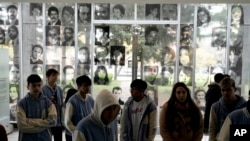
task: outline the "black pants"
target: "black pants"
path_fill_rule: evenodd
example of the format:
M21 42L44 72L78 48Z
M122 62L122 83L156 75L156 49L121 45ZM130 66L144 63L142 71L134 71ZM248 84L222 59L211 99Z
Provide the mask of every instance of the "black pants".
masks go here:
M62 141L62 132L63 128L61 127L51 127L50 130L51 128L52 137L54 137L54 141Z
M65 134L65 137L66 141L72 141L72 136Z

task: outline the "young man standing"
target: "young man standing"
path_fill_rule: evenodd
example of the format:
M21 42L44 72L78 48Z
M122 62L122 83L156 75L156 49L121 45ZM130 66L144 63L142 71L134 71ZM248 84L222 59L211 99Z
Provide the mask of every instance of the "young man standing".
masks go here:
M155 137L156 133L157 119L157 108L153 100L148 96L144 94L144 90L145 91L147 87L147 83L144 81L140 79L135 79L137 80L133 80L130 86L131 97L127 100L124 106L121 120L120 137L120 141L153 141Z
M79 122L77 126L74 134L75 138L74 141L96 141L101 139L107 141L114 141L118 139L117 137L118 135L115 130L116 125L115 123L117 122L114 122L120 110L120 106L117 100L113 94L109 91L104 89L100 92L96 98L96 100L94 108L92 113L87 117L83 119Z
M210 113L209 124L209 141L216 141L216 138L219 133L222 126L227 115L233 111L237 109L238 109L242 108L246 106L246 100L242 97L238 95L235 94L236 89L235 82L234 80L228 77L225 77L225 78L221 80L220 85L222 96L217 102L212 105Z
M17 124L19 131L19 141L28 141L36 139L38 139L41 141L52 141L51 136L49 129L51 127L56 125L56 121L57 117L56 109L54 105L45 95L41 93L42 85L42 81L40 77L36 74L31 74L27 79L27 87L29 91L27 95L18 102L17 111Z
M91 84L91 80L88 76L84 75L77 77L76 81L78 89L78 92L69 99L66 105L65 116L65 118L64 123L67 129L66 132L67 136L66 140L69 141L73 138L74 140L74 136L72 136L74 132L79 121L90 114L92 109L94 106L94 100L90 94L89 95Z
M57 115L57 123L55 127L51 127L51 132L54 137L54 140L57 141L62 141L62 133L63 127L61 117L62 119L62 115L63 97L63 92L61 88L61 87L56 84L58 79L59 72L57 70L53 69L48 69L46 73L47 83L43 86L42 91L43 94L48 97L55 106L56 107Z

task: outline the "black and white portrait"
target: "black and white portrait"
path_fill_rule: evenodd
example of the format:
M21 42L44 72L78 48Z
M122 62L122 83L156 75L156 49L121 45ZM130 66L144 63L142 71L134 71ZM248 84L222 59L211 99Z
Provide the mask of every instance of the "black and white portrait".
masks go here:
M9 77L10 81L10 84L19 84L20 78L20 73L19 64L13 64L9 66L9 75L10 79Z
M95 71L94 74L94 83L100 85L108 85L109 83L108 73L106 67L104 66L98 66Z
M211 42L212 47L217 47L219 49L222 47L226 47L226 36L227 38L226 34L227 35L226 31L226 27L214 27L212 30L212 44Z
M48 14L49 18L48 25L54 26L57 25L61 25L61 20L59 18L59 11L57 7L52 6L48 8Z
M90 65L88 64L78 64L77 67L77 76L86 75L90 76Z
M159 29L155 26L148 26L147 28L146 26L145 33L145 45L152 46L156 45L158 41L159 35L158 36L159 32Z
M178 16L177 11L177 4L162 4L162 12L161 16L162 15L161 17L163 17L160 19L165 20L177 20L177 14Z
M125 62L125 46L111 46L111 52L110 56L111 60L111 65L117 65L124 66Z
M108 46L95 46L95 57L94 59L95 65L101 65L99 64L104 65L108 63L109 63L109 57L108 59L109 50Z
M7 8L7 13L8 19L5 21L6 25L18 25L18 19L17 18L18 10L16 5L9 5Z
M42 16L42 3L30 3L30 16Z
M126 19L125 16L125 11L126 13L125 8L123 4L115 4L112 8L112 13L111 11L112 14L111 19L118 20Z
M63 33L64 37L64 41L62 42L62 46L75 46L74 33L74 31L73 27L65 27Z
M1 27L0 28L0 44L5 44L6 38L5 34L5 30ZM10 55L10 54L9 53L9 55Z
M100 3L98 4L99 3L95 4L95 19L98 20L109 20L110 18L110 4L106 3Z
M35 64L37 65L33 65L31 70L32 74L38 74L42 79L43 77L43 65L39 64Z
M60 27L58 26L46 26L46 45L49 46L59 46L60 44Z
M82 25L81 24L85 25L86 24L90 24L91 20L91 4L83 3L81 4L79 4L78 7L78 24Z
M192 44L193 29L192 25L188 25L184 24L185 25L181 25L181 34L180 32L181 37L179 38L181 38L180 41L181 46L191 46Z
M74 26L74 11L73 6L64 6L62 10L62 25L67 26Z
M145 19L148 20L160 20L160 4L146 4L146 8Z
M62 82L63 85L68 85L75 86L75 79L74 78L75 74L75 70L73 66L71 65L67 65L63 67L64 80Z
M150 86L149 85L145 91L146 96L147 95L153 100L157 107L158 105L158 92L157 87Z
M79 47L78 54L78 64L90 64L90 52L88 47L81 47L80 49Z
M109 26L96 26L95 29L95 45L105 46L109 45L110 40L109 37Z
M33 45L32 46L32 47L30 59L30 64L43 64L43 47L41 45L37 44Z

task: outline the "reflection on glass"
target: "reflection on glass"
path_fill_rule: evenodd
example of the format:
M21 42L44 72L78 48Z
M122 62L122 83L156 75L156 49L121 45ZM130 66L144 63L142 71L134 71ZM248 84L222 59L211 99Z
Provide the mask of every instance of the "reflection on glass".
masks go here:
M146 10L145 19L148 20L159 20L160 18L160 4L146 4Z
M110 19L110 5L107 3L102 3L98 4L95 4L95 19L98 20L106 20Z
M180 52L179 50L180 58L179 56L180 61L180 65L185 66L191 66L192 64L192 48L187 46L183 46L181 47L180 48Z
M180 68L179 73L179 82L183 82L184 83L188 86L191 86L192 84L192 68L187 66L184 66Z
M124 66L125 62L125 46L111 46L111 52L110 56L111 60L111 65L119 65Z
M89 48L85 47L81 47L80 49L79 47L78 56L78 64L90 64L90 56L89 58L90 55Z
M159 37L158 35L159 31L157 27L155 26L148 26L147 28L146 26L145 33L145 45L150 45L148 46L156 45L157 43L157 41Z
M46 41L46 45L49 46L59 46L60 44L60 27L58 26L46 26L46 38L47 36Z
M157 107L158 105L158 94L157 87L148 86L146 90L145 91L146 96L147 94L155 103Z
M203 7L199 7L198 9L197 16L198 16L197 19L197 26L199 27L204 26L208 26L209 22L210 24L211 18L209 11L208 12L207 8Z

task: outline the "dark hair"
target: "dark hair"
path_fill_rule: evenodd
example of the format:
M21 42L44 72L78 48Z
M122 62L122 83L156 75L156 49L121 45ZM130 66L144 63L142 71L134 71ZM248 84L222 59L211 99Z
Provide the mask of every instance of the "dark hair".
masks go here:
M27 81L28 86L29 84L34 83L42 82L42 80L40 76L36 74L30 74L32 75L28 76Z
M200 110L197 106L193 100L192 100L190 91L186 84L185 84L181 82L177 82L173 87L170 99L166 102L168 103L166 115L166 119L167 123L166 124L167 130L171 131L170 132L174 131L175 124L174 119L175 121L175 115L177 114L177 110L175 106L175 105L177 101L176 95L176 91L178 87L183 87L187 92L187 97L185 103L186 101L189 105L189 114L191 117L191 127L194 131L194 132L198 130L199 129L200 117Z
M33 73L34 72L36 68L41 68L41 70L43 70L43 66L41 65L34 65L32 68Z
M223 78L220 82L220 87L226 86L227 87L232 87L236 88L235 82L232 78L228 77Z
M79 11L80 7L86 7L90 10L89 11L87 14L87 20L86 21L90 22L91 18L91 5L89 4L83 3L85 4L79 4L78 13L78 21L80 21L80 15L79 17L80 13L80 9Z
M107 70L105 66L98 66L95 72L94 77L94 83L98 84L102 84L107 85L109 84L109 80ZM102 78L103 82L98 81L102 79L98 76L98 75L101 70L103 70L105 74L105 76L103 80Z
M41 49L41 53L43 53L43 47L41 45L35 44L36 45L32 45L32 51L36 48L40 48Z
M146 90L147 89L147 85L146 81L145 81L141 79L137 79L133 80L130 86L130 88L134 87L139 89Z
M54 74L58 74L60 73L56 70L52 68L53 69L48 69L46 72L46 77L48 77Z
M224 77L225 76L221 73L218 73L214 75L214 81L218 83L220 83L220 82Z
M190 61L189 65L187 66L191 66L192 64L193 58L192 60L193 54L193 52L192 47L188 46L181 46L179 49L179 56L181 56L181 50L187 50L188 52L189 57ZM183 65L181 62L181 59L179 59L180 63L180 65L184 66Z
M32 12L35 8L39 9L41 13L40 14L41 16L42 12L42 5L39 3L30 3L30 8L31 6L30 12L31 16L33 13Z
M15 5L10 5L7 7L7 11L10 11L8 10L12 8L16 10L17 10L17 6Z
M63 72L65 74L67 69L73 69L74 70L73 66L69 65L66 65L65 67L64 65Z
M81 75L83 76L79 76L76 80L77 86L80 87L84 84L88 85L86 86L91 86L92 84L91 79L86 75Z
M3 36L3 40L4 41L0 42L0 44L5 44L5 31L1 26L0 29L0 34L4 35Z
M157 27L155 26L148 26L145 31L145 37L146 37L151 33L149 32L154 31L158 33L159 31Z
M197 13L204 12L205 12L205 13L207 16L207 22L208 24L211 20L211 17L209 11L204 7L200 7L199 6L198 11ZM202 20L201 22L199 18L197 18L197 24L198 28L199 26L203 26L201 25L205 23L202 23Z
M9 90L13 87L15 87L18 95L17 100L19 96L19 85L15 84L9 84ZM10 97L9 100L10 98L10 103L12 103L16 100L14 99L12 99L11 95Z
M67 92L67 93L64 103L66 104L71 97L76 93L77 93L77 90L74 88L70 88Z
M244 24L244 11L242 5L232 5L232 7L231 7L231 12L232 12L233 9L238 7L241 10L242 14L240 18L240 25L243 25ZM231 18L231 22L232 22L232 18ZM233 14L231 13L231 14Z
M53 6L49 8L48 11L48 15L50 16L52 11L56 11L57 15L59 15L59 13L58 8L57 8Z
M113 87L112 92L113 94L114 92L114 90L122 90L122 88L117 86L115 87Z
M119 9L123 17L125 14L125 10L124 6L120 4L116 4L115 7L114 5L112 9L114 10L115 9Z

